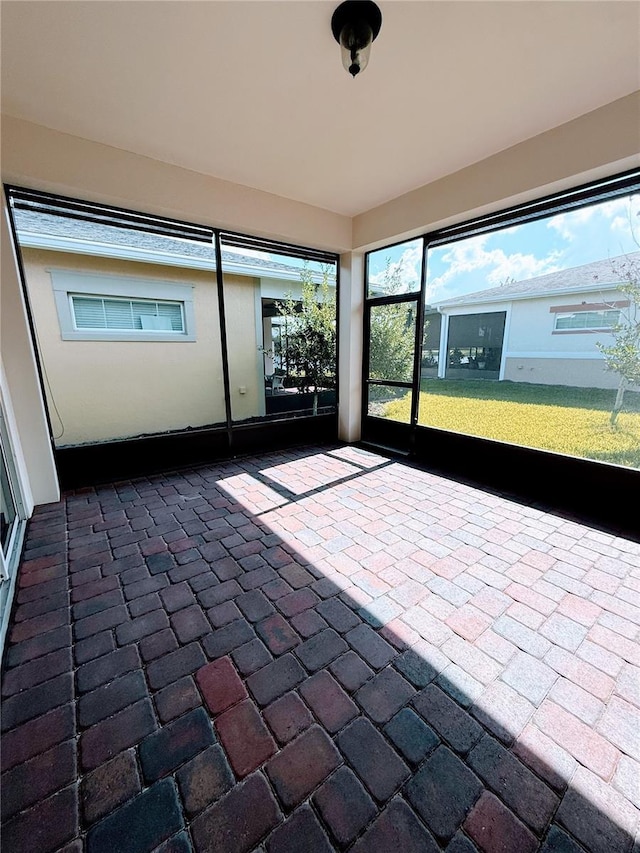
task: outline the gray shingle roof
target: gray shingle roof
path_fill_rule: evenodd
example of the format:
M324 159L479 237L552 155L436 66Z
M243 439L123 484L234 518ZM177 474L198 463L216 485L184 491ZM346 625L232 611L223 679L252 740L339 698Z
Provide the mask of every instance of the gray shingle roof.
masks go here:
M625 270L631 265L635 266L640 274L640 251L601 260L529 279L474 292L461 296L437 302L442 307L517 299L524 299L583 290L597 290L605 287L609 289L618 285L625 279Z
M203 243L158 235L141 231L100 224L43 213L17 209L13 211L17 229L21 237L31 234L76 240L87 244L96 243L103 245L131 249L138 249L156 254L189 259L210 261L215 267L215 254L214 247ZM223 264L251 266L266 273L276 274L280 272L284 274L299 273L299 267L253 256L248 256L233 252L222 251ZM24 243L28 246L28 238Z

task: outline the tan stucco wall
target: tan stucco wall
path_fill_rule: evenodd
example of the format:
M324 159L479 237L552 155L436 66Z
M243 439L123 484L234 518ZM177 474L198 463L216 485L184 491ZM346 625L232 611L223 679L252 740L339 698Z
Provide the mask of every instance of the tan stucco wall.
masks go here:
M46 374L47 389L57 447L224 422L225 417L216 279L210 272L29 249L24 249L23 255L30 299ZM62 341L50 274L51 269L95 272L193 285L196 334L196 342L100 341ZM246 317L246 291L253 291L253 280L226 276L227 309L234 315L236 333L230 340L230 361L242 365L246 350L256 353L255 324ZM251 387L258 389L254 365Z
M225 312L227 328L227 345L229 361L229 372L231 407L233 420L240 420L264 414L264 370L262 366L262 356L258 349L256 313L260 305L259 298L260 286L259 279L235 277L235 282L232 287L234 277L224 274Z
M600 359L588 359L516 358L506 358L505 363L505 370L504 379L519 382L526 382L536 384L548 384L590 388L594 387L608 389L617 388L620 378L615 374L606 370L604 361Z

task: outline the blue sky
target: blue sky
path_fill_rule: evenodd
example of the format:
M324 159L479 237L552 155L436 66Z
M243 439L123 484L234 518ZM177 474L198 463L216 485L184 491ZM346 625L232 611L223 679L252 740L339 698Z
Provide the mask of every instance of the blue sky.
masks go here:
M634 195L555 215L539 221L510 227L494 233L474 237L431 250L428 254L427 277L427 301L432 304L445 299L497 286L512 278L518 281L607 258L640 250L640 195ZM373 253L370 257L370 275L372 282L383 283L388 258L392 270L399 273L403 293L419 288L421 240L414 241Z

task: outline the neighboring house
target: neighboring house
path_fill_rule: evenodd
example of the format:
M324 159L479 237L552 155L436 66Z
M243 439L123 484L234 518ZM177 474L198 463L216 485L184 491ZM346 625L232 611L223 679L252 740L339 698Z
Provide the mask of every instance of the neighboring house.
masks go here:
M618 375L606 370L605 361L595 344L612 342L611 327L618 323L621 313L630 304L618 288L623 281L623 265L640 264L640 251L631 254L599 261L518 282L511 283L443 301L427 310L426 318L429 322L423 354L423 376L437 376L441 378L484 378L581 387L614 388L620 383Z
M58 447L208 425L225 422L225 414L215 253L212 245L31 211L18 210L14 213L42 361L44 366L46 390ZM289 294L300 296L300 266L224 250L222 257L233 420L263 416L268 410L265 377L274 373L273 348L281 320L275 303Z

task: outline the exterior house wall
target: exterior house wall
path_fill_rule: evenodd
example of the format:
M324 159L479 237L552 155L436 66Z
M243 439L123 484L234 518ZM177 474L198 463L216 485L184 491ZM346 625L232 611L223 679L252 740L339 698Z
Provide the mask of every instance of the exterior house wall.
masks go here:
M579 387L616 388L619 381L617 375L606 370L604 359L597 348L596 342L611 343L612 334L602 331L578 331L554 333L555 314L550 310L559 306L598 302L611 303L620 298L620 294L613 288L596 294L592 290L588 293L560 294L536 299L514 300L512 304L508 336L505 342L504 363L504 379L539 384L555 384Z
M554 333L555 313L550 309L562 306L589 303L613 303L621 297L614 288L596 293L592 292L564 294L529 299L444 307L443 312L447 317L506 311L506 322L500 379L537 384L552 384L609 389L618 387L619 377L606 369L604 360L596 346L597 342L608 344L613 340L611 334L604 331L594 331Z
M46 383L56 442L58 447L225 422L222 368L216 281L210 272L23 248L25 272L42 358L46 368ZM51 269L114 275L193 285L196 341L83 341L62 339L50 274ZM252 370L243 375L242 382L252 389L247 396L247 407L254 406L258 384L255 365L256 333L253 319L255 280L228 274L225 278L225 294L228 322L230 363L244 366L247 352L251 352Z
M258 348L261 343L260 281L256 279L245 277L231 276L225 273L224 278L224 291L230 386L231 408L233 420L242 420L264 414L264 373L262 353Z

